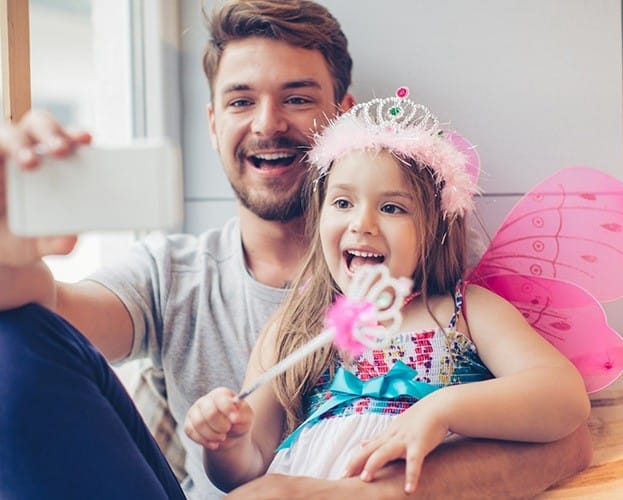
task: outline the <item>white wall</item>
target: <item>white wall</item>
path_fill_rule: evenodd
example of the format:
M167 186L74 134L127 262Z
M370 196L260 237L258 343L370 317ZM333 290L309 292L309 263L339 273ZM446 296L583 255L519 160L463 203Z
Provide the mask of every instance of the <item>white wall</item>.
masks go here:
M412 98L429 106L441 119L476 143L482 162L481 184L487 194L477 204L489 232L493 233L519 195L554 171L569 165L591 165L623 179L622 60L621 4L620 0L347 0L322 0L340 21L347 36L355 63L352 90L358 100L391 94L400 84L410 86ZM194 233L219 224L236 211L232 193L221 170L218 156L211 150L205 116L209 92L201 67L201 51L207 37L197 2L182 2L181 22L182 42L182 129L185 164L186 229ZM619 331L623 331L623 313L610 306L610 320ZM205 1L209 9L215 2Z

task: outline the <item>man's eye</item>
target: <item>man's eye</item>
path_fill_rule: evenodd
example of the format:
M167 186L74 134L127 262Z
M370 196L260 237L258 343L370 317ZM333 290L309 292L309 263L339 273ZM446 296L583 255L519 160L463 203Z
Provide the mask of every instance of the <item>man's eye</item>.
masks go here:
M311 102L309 99L301 97L291 97L286 100L286 103L291 104L297 105L308 104Z
M238 99L231 101L229 104L230 107L245 107L250 105L251 101L247 99Z

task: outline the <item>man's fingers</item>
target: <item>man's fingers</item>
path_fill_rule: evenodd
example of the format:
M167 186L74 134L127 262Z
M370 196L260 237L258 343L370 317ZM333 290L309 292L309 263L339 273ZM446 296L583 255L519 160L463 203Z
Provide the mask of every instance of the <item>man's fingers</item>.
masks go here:
M0 208L0 265L5 265L17 267L27 266L37 261L42 257L49 255L60 255L70 253L75 246L77 240L77 236L49 237L36 238L32 237L19 237L9 232L3 210Z
M77 236L61 236L57 237L47 237L37 238L36 241L37 254L41 257L51 255L65 255L70 253L74 249L77 242Z
M20 123L20 127L31 139L33 143L37 143L42 145L44 151L55 156L63 156L73 150L75 143L73 139L49 112L41 110L35 110L25 115Z
M0 166L4 168L7 157L12 157L24 167L28 168L37 164L39 159L31 148L34 142L27 132L16 126L6 122L0 124Z
M77 145L90 144L92 135L84 131L76 129L65 129L49 112L41 110L35 110L26 114L18 124L4 123L0 126L0 156L12 156L21 165L25 168L34 167L39 161L39 157L43 154L50 154L54 156L65 156L74 150Z
M78 129L74 128L67 128L66 131L68 136L72 139L75 144L83 145L87 145L92 142L92 138L91 134L83 130Z

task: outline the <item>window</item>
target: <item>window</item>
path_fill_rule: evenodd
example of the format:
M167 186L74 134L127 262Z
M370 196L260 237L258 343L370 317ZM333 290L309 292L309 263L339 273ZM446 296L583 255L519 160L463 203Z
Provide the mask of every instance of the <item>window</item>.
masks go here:
M2 60L4 116L19 119L31 106L49 110L65 125L83 128L93 133L95 142L117 144L129 141L133 137L167 135L179 141L178 94L177 71L178 1L147 2L133 0L0 0L0 20L3 24ZM80 280L99 267L119 257L136 238L136 233L94 233L82 235L76 248L70 256L45 258L57 279L71 282Z
M177 2L144 2L137 0L121 0L113 2L105 0L3 0L5 26L11 26L11 41L1 45L10 49L4 56L4 75L12 77L15 85L8 87L8 78L4 83L12 100L4 116L20 117L30 106L49 110L65 125L81 127L92 132L97 143L125 143L133 137L152 135L167 135L179 140L177 109L177 80L164 79L165 72L176 76L177 51L165 50L172 43L175 49L177 37ZM82 235L74 252L68 257L50 257L46 259L56 278L65 281L76 281L120 255L135 238L132 233L99 233Z

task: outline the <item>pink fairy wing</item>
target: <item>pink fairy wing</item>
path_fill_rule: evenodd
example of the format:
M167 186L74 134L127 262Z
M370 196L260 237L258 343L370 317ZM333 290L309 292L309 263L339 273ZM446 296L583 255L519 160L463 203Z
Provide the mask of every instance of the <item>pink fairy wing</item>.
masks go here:
M444 130L443 132L445 137L465 156L466 164L466 169L474 184L478 184L478 181L480 173L480 158L475 146L467 139L456 131L450 130Z
M623 372L623 338L608 326L605 313L601 306L591 295L581 288L568 282L540 277L512 274L492 276L482 280L479 284L493 291L515 305L521 312L534 329L572 361L582 375L588 392L595 392L604 388L618 378Z
M471 274L470 281L478 283L498 274L520 274L553 278L574 283L585 289L601 301L611 301L623 295L623 280L613 275L613 271L621 273L623 266L623 182L600 171L586 167L570 167L556 173L535 187L520 200L507 216L478 265Z
M586 167L570 167L554 174L527 193L509 213L479 263L467 279L499 294L515 305L534 328L572 361L582 374L588 392L595 392L613 382L623 371L623 338L608 326L605 314L599 302L613 300L623 295L623 183L600 171Z

